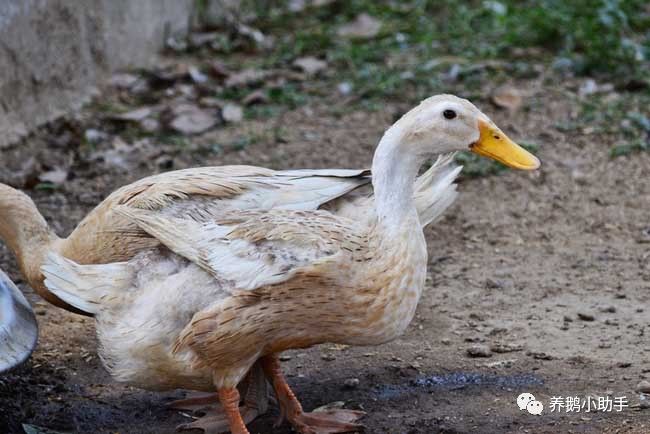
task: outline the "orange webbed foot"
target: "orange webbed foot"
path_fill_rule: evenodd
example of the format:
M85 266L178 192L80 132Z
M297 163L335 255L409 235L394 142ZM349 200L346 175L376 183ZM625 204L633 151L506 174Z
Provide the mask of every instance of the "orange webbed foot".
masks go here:
M354 423L366 414L360 411L340 409L331 409L333 410L317 411L309 413L302 412L292 416L287 417L289 421L300 434L329 434L359 432L364 430L364 425Z

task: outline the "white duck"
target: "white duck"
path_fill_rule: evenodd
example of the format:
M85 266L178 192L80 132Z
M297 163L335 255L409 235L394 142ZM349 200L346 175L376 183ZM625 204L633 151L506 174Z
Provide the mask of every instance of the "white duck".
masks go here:
M113 209L163 245L141 250L128 261L99 265L80 265L56 252L49 252L42 268L47 289L69 305L95 315L102 360L116 380L151 389L186 387L199 390L216 388L231 433L247 434L248 406L241 407L237 385L259 360L275 391L283 414L299 433L330 433L355 431L360 412L336 409L326 413L305 413L281 373L277 354L285 350L330 342L355 345L376 345L397 338L412 320L426 276L427 249L414 199L414 183L419 168L430 156L468 149L498 160L512 167L529 170L539 167L539 160L513 142L470 102L447 94L429 98L401 118L383 136L372 163L374 201L369 219L353 219L324 210L301 211L277 209L227 212L195 219L195 210L140 208L118 205ZM441 197L453 197L449 176L444 176L435 187ZM224 421L214 420L203 428L216 430L224 428ZM437 206L430 215L440 214ZM450 200L438 201L446 207Z

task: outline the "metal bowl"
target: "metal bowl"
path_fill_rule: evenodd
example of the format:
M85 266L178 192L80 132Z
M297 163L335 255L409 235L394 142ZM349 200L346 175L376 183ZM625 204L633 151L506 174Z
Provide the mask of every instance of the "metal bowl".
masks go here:
M24 362L30 355L36 346L38 335L38 326L33 312L29 304L21 292L4 272L0 271L0 373L7 371Z

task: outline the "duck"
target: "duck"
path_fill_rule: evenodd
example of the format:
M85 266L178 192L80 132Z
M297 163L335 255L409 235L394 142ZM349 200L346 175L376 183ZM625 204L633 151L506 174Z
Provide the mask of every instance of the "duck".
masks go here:
M35 348L38 337L38 326L33 312L27 300L9 277L0 269L0 373L6 372L18 366L26 361Z
M197 219L209 219L222 213L255 209L260 210L277 209L309 210L322 209L354 219L367 219L372 216L373 198L369 170L292 170L278 171L252 166L220 166L195 168L173 171L147 177L116 190L86 216L68 237L60 238L49 226L29 196L11 186L0 183L0 237L14 254L27 282L42 297L53 305L81 315L93 316L92 313L66 303L45 287L41 267L48 253L55 252L80 264L99 264L129 260L140 252L161 246L160 242L143 231L133 222L114 211L119 205L142 209L154 209ZM453 165L453 154L442 157L417 179L414 195L422 227L428 225L450 205L456 196L455 186L452 182L461 168ZM261 367L257 363L238 387L248 408L247 417L251 420L268 409L268 385ZM209 395L178 400L169 404L172 409L206 412L206 405L213 406L218 399L213 393ZM209 415L195 422L181 425L180 429L195 429L212 430L215 419L224 419L213 410Z
M14 251L30 283L54 303L95 317L102 361L116 380L154 390L178 388L215 391L222 410L202 426L209 433L226 428L237 434L248 433L246 423L256 416L256 408L237 388L257 367L270 382L285 418L301 433L345 432L359 430L360 412L342 409L313 413L305 413L283 376L278 357L282 351L330 342L357 345L376 345L397 338L412 319L426 276L426 248L421 223L435 219L454 199L457 170L444 158L431 168L428 203L418 208L416 176L421 165L431 157L468 149L518 169L533 170L540 161L510 140L489 118L468 101L449 95L438 95L425 100L388 129L377 147L372 165L373 196L350 199L340 207L326 208L369 181L367 173L322 172L285 175L271 188L267 178L279 176L257 168L213 168L208 181L190 170L146 179L116 191L86 217L67 239L58 239L36 218L17 230L16 210L0 217L0 234ZM323 195L322 181L333 188ZM15 220L7 225L7 214ZM25 250L30 243L39 248Z

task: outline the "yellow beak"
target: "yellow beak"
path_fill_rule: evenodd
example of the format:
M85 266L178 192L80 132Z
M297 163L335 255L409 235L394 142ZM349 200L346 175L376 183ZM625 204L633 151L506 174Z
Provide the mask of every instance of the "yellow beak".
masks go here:
M536 170L540 165L540 161L532 154L508 138L498 127L483 120L479 120L479 126L480 136L477 142L470 146L470 150L477 154L491 158L513 168L525 170Z

